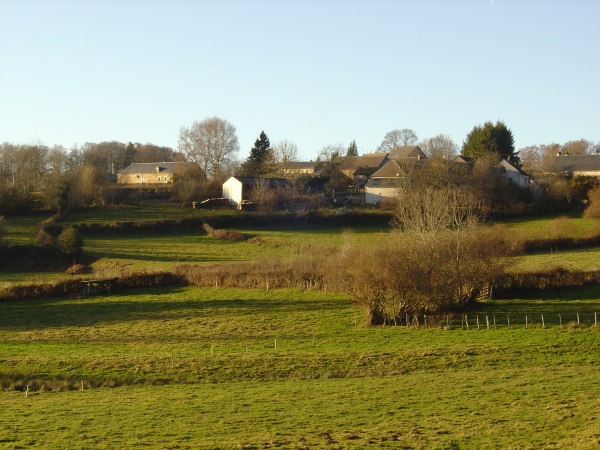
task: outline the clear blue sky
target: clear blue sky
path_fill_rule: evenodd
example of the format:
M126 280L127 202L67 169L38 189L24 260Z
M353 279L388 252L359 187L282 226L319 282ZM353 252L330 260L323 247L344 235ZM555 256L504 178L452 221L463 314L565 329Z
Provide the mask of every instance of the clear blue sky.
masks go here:
M0 0L0 142L72 145L110 140L150 143L176 148L180 128L215 115L235 125L241 148L239 157L244 160L262 129L273 143L285 138L297 144L302 159L313 159L325 145L356 141L360 154L374 151L389 130L411 127L421 139L447 133L459 146L474 125L502 119L514 133L516 147L581 139L600 141L600 0L360 0L235 1L169 0Z

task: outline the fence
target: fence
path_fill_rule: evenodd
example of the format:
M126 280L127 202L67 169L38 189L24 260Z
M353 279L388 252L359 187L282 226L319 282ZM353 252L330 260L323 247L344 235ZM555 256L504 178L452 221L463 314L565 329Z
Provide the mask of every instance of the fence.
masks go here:
M472 330L522 328L546 328L550 327L589 328L599 329L599 315L597 311L585 310L580 310L569 312L552 312L544 313L531 311L527 312L521 312L517 311L505 312L500 311L496 312L467 313L447 315L426 315L406 314L403 318L398 318L392 323L387 323L391 325L421 328L438 328Z

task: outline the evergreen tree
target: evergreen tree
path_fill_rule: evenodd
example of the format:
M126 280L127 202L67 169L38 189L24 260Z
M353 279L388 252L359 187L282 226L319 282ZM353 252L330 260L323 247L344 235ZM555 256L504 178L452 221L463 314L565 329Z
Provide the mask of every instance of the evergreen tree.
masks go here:
M519 160L518 156L515 152L514 140L512 132L502 121L497 121L495 125L488 121L483 126L479 125L474 127L463 143L462 150L463 155L476 158L492 153L496 153L499 157L504 158L514 164L518 164Z
M270 142L266 134L262 131L259 137L255 142L254 146L251 150L250 154L241 167L243 175L258 177L265 176L274 172L275 168L275 156L270 144Z
M358 150L354 139L350 144L347 150L346 155L347 156L358 156Z

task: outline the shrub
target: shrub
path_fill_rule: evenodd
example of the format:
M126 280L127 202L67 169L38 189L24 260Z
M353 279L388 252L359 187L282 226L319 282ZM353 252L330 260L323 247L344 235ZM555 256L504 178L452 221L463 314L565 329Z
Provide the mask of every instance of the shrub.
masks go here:
M600 218L600 185L590 190L588 194L588 205L584 212L584 218Z
M233 229L228 230L220 229L216 229L207 223L203 223L203 228L207 234L216 238L220 240L232 242L239 242L244 240L245 236L240 232Z
M57 241L57 245L60 252L65 255L73 259L73 262L75 262L78 256L81 254L83 246L83 240L81 236L77 230L73 227L66 227L58 237Z

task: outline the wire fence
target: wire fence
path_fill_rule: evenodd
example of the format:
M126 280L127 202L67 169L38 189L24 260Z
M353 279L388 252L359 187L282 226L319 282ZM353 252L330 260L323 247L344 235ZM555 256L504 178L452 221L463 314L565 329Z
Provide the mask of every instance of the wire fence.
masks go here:
M443 316L437 315L414 315L408 314L404 317L397 319L394 324L398 326L413 327L477 330L488 329L565 327L595 328L599 329L599 315L597 311L587 310L566 312L557 312L551 311L547 313L533 311L489 312L456 314Z

